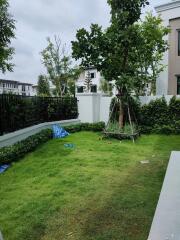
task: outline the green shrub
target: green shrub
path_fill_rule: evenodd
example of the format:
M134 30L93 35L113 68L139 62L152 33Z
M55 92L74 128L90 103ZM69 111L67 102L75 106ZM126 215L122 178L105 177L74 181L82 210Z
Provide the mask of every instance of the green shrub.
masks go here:
M152 133L163 134L180 134L180 100L175 97L173 97L170 101L169 106L167 103L165 97L161 97L163 98L153 100L148 104L141 106L139 105L139 101L133 98L132 97L129 101L129 105L131 114L132 122L137 123L138 121L139 128L141 133L148 134ZM110 112L111 112L113 108L114 110L113 114L111 114L111 122L113 122L118 121L119 115L119 107L117 102L115 105L116 98L113 98L110 107ZM124 109L125 114L124 119L126 125L129 122L127 114L127 107L126 105Z
M99 122L97 123L93 123L88 125L87 130L97 132L103 131L105 127L105 123L103 122Z
M77 125L72 125L64 127L67 132L72 133L78 132L81 131L81 124L75 124Z
M139 128L140 133L143 134L151 134L153 129L153 127L149 126L141 125Z
M175 128L175 132L176 134L180 134L180 120L177 121L176 120L174 124Z
M31 97L16 95L12 95L0 94L0 135L1 135L18 130L41 123L46 122L65 120L72 119L77 119L78 115L78 107L76 98L68 97L59 98L49 97Z
M170 101L169 106L167 103L164 97L163 98L152 101L148 104L141 107L141 112L139 120L140 130L141 128L141 133L145 133L150 134L148 133L165 134L180 134L180 100L175 97L173 97Z
M169 106L169 112L170 118L172 122L180 121L180 99L178 99L174 96L170 101Z
M81 123L81 130L84 131L89 131L90 129L90 123Z
M42 130L41 132L29 137L28 138L17 143L11 146L1 148L0 151L0 165L3 164L7 164L18 160L23 157L28 153L34 150L35 149L41 144L48 141L48 140L52 138L52 130L48 129L46 130Z
M175 128L174 130L173 126L167 125L163 125L161 126L157 125L152 129L152 133L159 134L164 134L168 135L176 133L175 132Z
M66 126L65 129L67 131L70 133L72 133L82 131L91 131L98 132L103 131L103 130L105 127L105 123L103 122L100 122L96 123L83 123L74 125Z
M141 107L140 121L140 125L144 126L153 127L156 125L158 125L160 126L165 124L166 125L170 124L170 121L168 111L168 106L166 101L164 97L163 98L152 101L148 104Z

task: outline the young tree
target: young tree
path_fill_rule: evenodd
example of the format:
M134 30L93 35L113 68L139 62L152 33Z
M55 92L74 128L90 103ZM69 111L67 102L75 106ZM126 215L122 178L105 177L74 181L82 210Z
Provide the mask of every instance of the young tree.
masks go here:
M118 91L119 105L119 124L122 129L124 125L124 106L128 101L129 96L139 88L143 86L144 87L145 82L149 81L147 74L149 65L145 67L143 61L146 56L143 53L143 60L140 56L141 52L141 48L148 48L149 43L145 41L140 27L137 23L141 15L141 9L149 2L146 0L107 0L111 8L111 24L104 32L101 27L96 24L92 24L90 32L84 29L79 29L76 36L77 40L72 42L73 56L76 60L81 58L81 66L90 66L92 65L96 67L98 71L101 71L106 80L115 81L115 84ZM166 47L167 43L163 42ZM149 64L149 61L145 62ZM153 35L152 38L154 40Z
M92 84L91 73L88 71L86 76L84 84L85 84L86 92L89 93L91 89Z
M50 92L50 87L49 82L46 76L44 75L39 75L38 80L37 92L38 96L41 96L46 97L51 95Z
M151 90L150 94L156 95L156 81L159 75L164 69L166 66L162 65L161 62L162 61L164 52L168 49L168 44L164 37L166 35L170 32L170 29L163 26L162 23L163 22L160 16L156 17L151 14L153 13L148 13L146 16L144 21L139 24L140 33L142 36L143 43L141 47L140 49L139 47L139 58L141 58L140 64L142 68L144 68L143 72L146 73L147 71L148 80L151 86Z
M46 68L48 74L48 78L56 88L55 91L56 95L61 97L67 94L69 88L68 85L73 82L71 81L74 80L75 82L77 75L78 71L77 67L72 68L71 58L68 54L67 56L65 45L62 45L60 38L57 36L55 36L54 41L53 43L50 38L47 38L48 44L48 45L41 53L42 57L42 61L44 65Z
M0 0L0 71L4 73L7 71L12 71L13 69L13 64L9 62L12 58L12 56L14 53L14 49L11 47L10 46L12 37L13 38L15 38L15 32L14 34L15 26L15 22L10 14L9 15L8 9L9 5L7 1L8 0Z

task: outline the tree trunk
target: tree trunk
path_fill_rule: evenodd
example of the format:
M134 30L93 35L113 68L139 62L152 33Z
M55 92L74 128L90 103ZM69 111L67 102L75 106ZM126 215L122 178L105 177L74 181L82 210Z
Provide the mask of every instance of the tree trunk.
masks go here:
M124 110L122 101L120 98L119 105L119 125L120 129L123 129L124 125Z

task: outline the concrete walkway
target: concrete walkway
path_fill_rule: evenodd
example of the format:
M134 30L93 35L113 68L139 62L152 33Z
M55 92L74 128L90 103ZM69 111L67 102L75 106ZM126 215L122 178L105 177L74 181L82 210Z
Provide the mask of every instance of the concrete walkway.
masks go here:
M3 239L1 232L0 233L0 240L4 240Z
M150 233L148 240L180 240L180 152L172 152L167 170L160 197L155 214Z

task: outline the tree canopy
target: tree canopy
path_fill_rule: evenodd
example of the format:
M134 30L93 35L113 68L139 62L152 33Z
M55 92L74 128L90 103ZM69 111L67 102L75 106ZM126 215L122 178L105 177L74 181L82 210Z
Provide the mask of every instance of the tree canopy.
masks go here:
M0 71L4 73L7 71L12 71L13 69L13 65L10 61L12 60L12 55L14 54L14 50L11 46L10 48L11 42L11 41L15 36L14 29L15 31L15 21L10 14L8 10L9 6L7 0L0 0Z
M150 15L147 16L144 22L140 22L140 17L142 12L142 8L149 4L147 0L107 0L111 8L111 19L110 26L105 30L100 26L96 24L92 24L89 31L83 28L77 31L76 40L72 42L73 57L77 60L81 58L81 65L85 67L94 66L102 73L106 80L110 81L114 80L118 91L118 96L120 100L120 112L123 113L123 104L131 94L133 92L139 94L147 83L153 82L155 78L161 69L157 65L160 61L162 59L163 53L168 47L168 43L162 38L167 34L169 30L161 25L162 21L159 17L154 17ZM150 74L150 68L154 70L154 75ZM123 116L121 116L121 127L123 124Z
M38 96L40 96L47 97L51 95L50 92L50 87L49 82L46 76L44 75L39 75L38 80L37 92Z
M54 37L54 42L49 38L47 38L48 45L41 53L42 57L42 61L47 70L48 78L52 83L55 87L55 89L54 94L61 97L67 94L74 94L73 86L73 84L75 89L75 81L78 77L81 71L78 67L74 66L72 66L71 57L71 56L67 54L65 45L62 45L61 39L57 36Z

